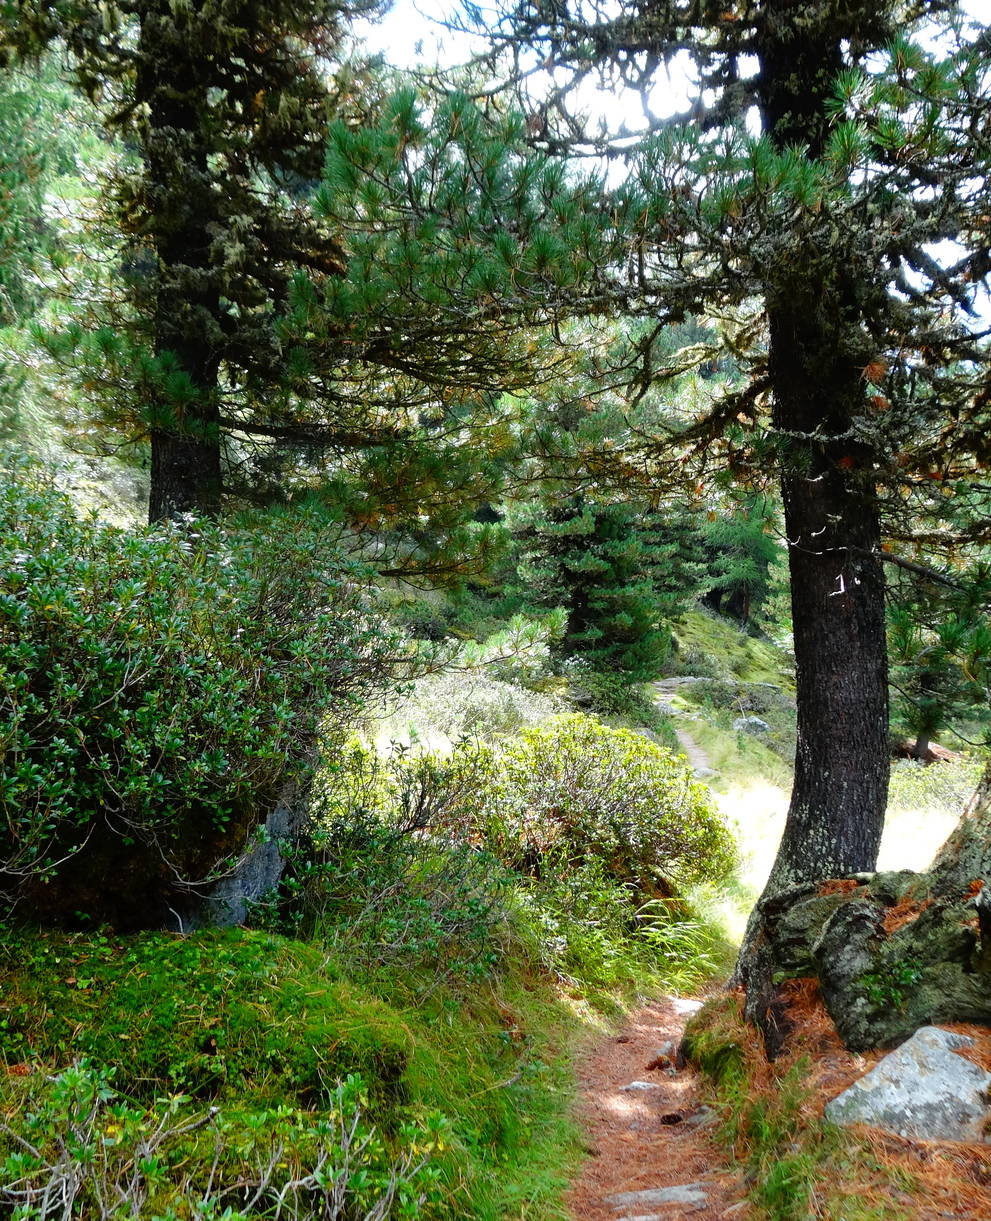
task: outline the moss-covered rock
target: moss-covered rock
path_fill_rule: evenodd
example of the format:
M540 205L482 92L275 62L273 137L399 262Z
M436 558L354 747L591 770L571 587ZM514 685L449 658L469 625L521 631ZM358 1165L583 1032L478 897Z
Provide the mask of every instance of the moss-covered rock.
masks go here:
M317 946L244 930L207 931L183 938L161 933L122 938L34 933L10 937L0 954L0 985L4 1000L0 1053L9 1064L36 1061L57 1068L82 1055L115 1068L115 1087L136 1099L180 1092L202 1098L253 1097L260 1103L310 1105L327 1096L337 1080L358 1071L379 1106L402 1099L410 1043L408 1032L389 1008L342 978L334 962Z

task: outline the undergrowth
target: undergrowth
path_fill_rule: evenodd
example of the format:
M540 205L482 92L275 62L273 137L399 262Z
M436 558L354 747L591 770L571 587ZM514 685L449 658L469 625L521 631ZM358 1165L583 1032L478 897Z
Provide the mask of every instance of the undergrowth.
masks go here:
M10 1205L33 1184L76 1182L79 1218L131 1216L135 1200L142 1215L180 1218L238 1216L248 1190L260 1193L251 1216L498 1218L506 1215L507 1199L530 1192L533 1201L512 1216L550 1218L575 1149L564 1101L568 1072L564 1049L577 1036L578 1020L521 957L506 959L500 976L470 988L427 986L407 969L353 974L318 945L248 930L128 936L9 932L0 961L0 1053L6 1070L0 1078L0 1162L9 1161L0 1199ZM349 1156L353 1196L342 1212L320 1211L321 1176ZM118 1210L101 1213L94 1198L108 1190ZM274 1200L281 1190L295 1203L278 1214ZM130 1194L118 1200L112 1193L130 1175ZM387 1211L370 1211L392 1191Z
M716 1136L743 1170L749 1189L748 1197L759 1221L903 1221L916 1214L904 1206L917 1187L910 1169L894 1160L886 1160L870 1145L823 1120L811 1071L811 1056L821 1057L824 1045L832 1040L834 1052L843 1052L816 996L809 994L807 982L797 981L789 1016L797 1021L784 1056L769 1064L753 1031L743 1020L741 994L729 992L708 1003L686 1028L685 1045L688 1060L700 1071L711 1101L722 1113Z

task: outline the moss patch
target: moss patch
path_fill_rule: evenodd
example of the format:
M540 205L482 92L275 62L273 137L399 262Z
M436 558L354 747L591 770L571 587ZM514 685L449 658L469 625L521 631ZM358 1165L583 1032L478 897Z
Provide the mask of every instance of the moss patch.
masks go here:
M745 682L766 682L778 685L788 692L794 692L794 677L793 660L788 652L770 641L749 635L727 619L696 609L681 616L674 622L674 636L677 647L675 658L682 673L706 674L715 678L736 678Z

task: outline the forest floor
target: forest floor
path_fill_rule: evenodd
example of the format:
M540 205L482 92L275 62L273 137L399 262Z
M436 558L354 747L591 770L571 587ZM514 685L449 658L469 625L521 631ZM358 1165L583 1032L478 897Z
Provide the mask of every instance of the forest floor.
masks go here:
M700 1002L661 997L638 1010L614 1035L590 1048L577 1067L580 1089L579 1116L585 1135L587 1157L566 1201L577 1221L671 1221L686 1216L701 1221L750 1217L740 1173L712 1137L717 1113L701 1102L698 1078L692 1069L676 1067L677 1049L687 1019Z
M706 1091L694 1069L676 1067L676 1050L687 1021L700 1002L667 997L648 1002L608 1038L590 1047L578 1065L579 1088L578 1117L584 1131L586 1158L565 1201L577 1221L750 1221L771 1215L746 1200L754 1176L716 1136L724 1111L705 1102ZM987 1221L991 1214L991 1145L909 1140L872 1128L857 1128L833 1153L842 1161L821 1166L822 1183L810 1183L804 1216L835 1221L867 1217L903 1221ZM872 1068L885 1053L854 1054L843 1048L818 996L799 986L789 1016L796 1024L781 1064L781 1073L801 1064L803 1081L801 1119L790 1148L794 1153L821 1118L824 1104ZM957 1023L949 1028L974 1039L973 1059L991 1070L991 1030ZM754 1097L774 1088L771 1067L765 1065L750 1082Z

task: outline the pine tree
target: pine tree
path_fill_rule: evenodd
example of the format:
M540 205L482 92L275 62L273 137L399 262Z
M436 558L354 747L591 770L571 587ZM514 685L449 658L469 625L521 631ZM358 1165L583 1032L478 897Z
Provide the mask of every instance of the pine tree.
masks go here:
M8 60L58 40L69 50L77 85L93 98L102 97L106 127L123 138L136 155L122 164L109 187L109 216L126 238L125 306L116 312L117 335L105 328L90 346L102 394L113 396L115 414L131 432L150 437L152 470L151 519L192 511L216 512L222 491L222 436L231 429L247 430L257 413L263 427L285 403L285 388L294 357L292 340L281 331L294 273L304 264L319 275L340 275L344 260L339 244L292 195L296 185L319 177L329 100L319 56L337 47L349 9L318 0L302 6L277 0L232 6L220 0L194 5L165 0L102 4L28 1L7 6L0 34L0 50Z
M985 451L986 396L980 339L969 322L975 290L990 266L986 38L949 3L918 10L909 4L768 1L725 9L627 0L613 8L582 0L509 6L487 22L494 41L493 64L515 71L525 105L542 117L531 141L546 152L606 155L625 161L626 177L609 202L609 216L630 235L625 267L613 267L615 307L662 324L690 313L734 319L733 353L744 378L680 436L744 481L774 470L780 479L788 544L797 667L799 730L796 777L788 821L768 895L799 881L873 868L880 836L887 788L887 696L882 533L904 528L906 495L933 517L951 471L964 472ZM648 104L643 132L599 130L583 121L571 90L597 72L607 83L640 90ZM693 62L697 95L689 112L660 119L648 109L665 65L686 54ZM630 359L637 391L659 375L650 343L642 339ZM949 237L962 245L952 262L936 260L932 245ZM555 88L542 96L525 82L541 79L537 66L555 73ZM747 127L750 114L760 117L759 133Z
M670 620L693 601L703 578L700 545L695 556L684 554L683 541L670 526L670 515L633 502L601 501L582 495L556 501L537 501L514 508L509 519L519 556L518 567L525 599L537 605L564 608L567 618L561 649L566 656L581 656L596 670L620 672L629 682L655 679L671 648Z

